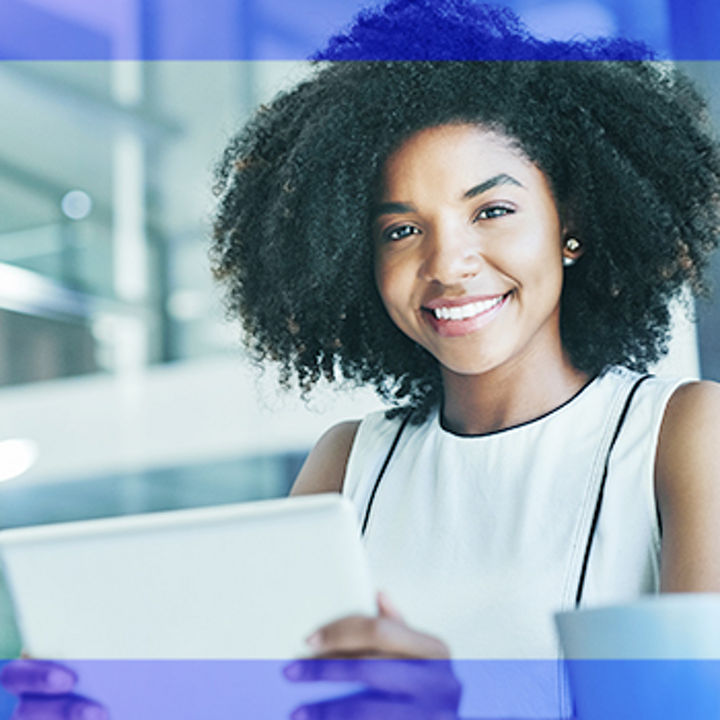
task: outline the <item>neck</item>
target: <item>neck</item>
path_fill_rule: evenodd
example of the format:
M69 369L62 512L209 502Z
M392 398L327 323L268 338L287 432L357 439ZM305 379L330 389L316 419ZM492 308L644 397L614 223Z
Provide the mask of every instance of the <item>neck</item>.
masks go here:
M534 419L556 408L574 396L588 381L588 375L573 366L563 351L556 358L556 362L539 364L531 362L510 362L480 375L461 375L442 368L444 396L442 413L444 426L455 433L471 435L483 434L511 427Z

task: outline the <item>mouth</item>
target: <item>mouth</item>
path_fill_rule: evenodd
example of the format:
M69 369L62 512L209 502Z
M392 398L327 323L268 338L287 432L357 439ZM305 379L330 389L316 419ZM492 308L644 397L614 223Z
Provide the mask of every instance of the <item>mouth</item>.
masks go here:
M506 293L474 299L470 298L464 301L457 301L437 300L422 307L423 314L431 325L439 334L447 336L459 336L475 331L490 321L505 304L514 291L512 290Z

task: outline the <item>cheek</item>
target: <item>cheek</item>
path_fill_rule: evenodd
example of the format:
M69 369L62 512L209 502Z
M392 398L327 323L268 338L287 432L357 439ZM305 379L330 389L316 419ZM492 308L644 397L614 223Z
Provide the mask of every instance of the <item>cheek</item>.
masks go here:
M390 306L396 303L398 297L402 296L404 283L402 278L402 274L396 263L392 263L388 258L376 257L375 264L375 282L382 300L387 309L390 310Z
M548 292L560 294L563 280L562 253L560 235L560 230L551 226L545 227L542 231L531 237L531 241L528 247L530 251L526 255L522 264L524 268L524 277L536 287L541 287Z
M380 297L385 308L392 321L399 329L407 334L409 328L408 317L411 313L413 286L411 278L408 274L407 269L402 263L392 262L386 260L376 260L375 267L375 281Z
M374 271L375 284L377 289L383 303L387 308L387 290L388 286L386 269L382 261L376 256L375 260Z
M378 290L383 306L395 325L402 325L402 315L400 306L401 290L398 283L394 283L386 276L378 276L377 283Z
M533 288L528 297L532 298L532 302L536 307L537 312L543 314L550 312L559 306L563 282L562 262L559 254L552 252L547 252L539 256L531 268L528 268L528 285Z

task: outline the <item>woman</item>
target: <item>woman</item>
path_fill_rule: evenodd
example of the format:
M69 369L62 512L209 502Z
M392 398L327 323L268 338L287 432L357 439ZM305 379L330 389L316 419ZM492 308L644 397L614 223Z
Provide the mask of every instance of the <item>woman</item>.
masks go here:
M320 657L557 657L551 612L582 603L614 602L657 591L720 591L720 463L715 450L720 422L720 389L713 383L647 379L643 369L663 353L669 326L668 303L686 287L700 292L706 258L717 242L720 156L704 123L702 102L686 78L670 66L650 62L460 63L444 61L469 43L509 58L601 59L643 56L643 49L631 44L543 44L527 35L505 14L457 0L438 10L429 3L396 3L362 18L348 34L335 39L320 60L354 59L381 46L381 57L432 57L443 63L340 63L318 66L311 78L262 109L227 149L218 172L219 209L215 224L213 254L216 275L227 285L230 311L242 318L248 343L260 360L280 360L287 385L294 375L305 392L321 378L371 383L396 409L331 428L312 449L292 493L344 492L357 504L374 573L398 609L381 596L376 617L345 617L310 636L310 648ZM408 13L440 29L435 35L414 32ZM452 23L452 44L441 26Z
M249 342L261 358L278 358L306 390L321 376L370 382L401 406L389 416L333 427L311 453L293 492L343 491L362 495L358 510L367 510L372 483L403 420L398 459L405 444L419 452L428 435L481 436L514 430L529 423L554 424L556 411L569 411L604 386L587 410L608 410L603 422L575 428L550 449L559 458L580 442L589 463L607 429L615 387L635 386L636 376L615 366L641 371L664 350L669 321L668 303L685 285L699 290L704 262L717 237L718 151L701 123L701 104L685 77L667 66L650 63L352 63L329 66L261 112L228 150L220 174L222 202L216 226L216 273L229 286L230 308L243 318ZM712 528L719 509L714 445L720 398L716 384L646 381L639 386L624 423L629 434L644 423L649 443L627 469L652 471L663 540L661 590L720 590L719 542ZM362 639L338 640L347 650L385 650ZM534 462L545 449L542 437L522 449ZM399 478L394 503L413 490L410 478ZM652 552L652 526L636 541ZM630 594L658 589L645 577ZM377 513L389 476L384 475L374 502ZM606 481L614 486L631 480L610 474ZM472 453L470 438L452 452ZM637 571L651 572L649 555Z
M643 378L645 367L663 352L669 325L668 303L684 286L700 291L705 258L717 242L719 153L703 122L703 104L683 74L661 63L429 63L340 63L318 69L313 77L263 110L228 148L219 176L221 205L215 228L216 273L228 286L230 313L240 316L258 359L274 358L307 390L320 377L370 382L400 409L332 428L312 451L292 492L344 492L356 503L375 577L405 616L405 622L382 605L376 618L348 618L322 629L311 638L312 650L324 656L477 657L556 657L552 612L578 604L619 602L657 591L720 591L720 465L715 450L720 417L720 391L715 384ZM356 58L364 42L383 37L387 52L417 49L417 38L433 43L393 16L371 15L334 43L322 59ZM453 37L490 38L513 57L549 56L560 46L543 49L500 16L457 2L455 16L469 19ZM567 46L565 57L603 58L608 45Z

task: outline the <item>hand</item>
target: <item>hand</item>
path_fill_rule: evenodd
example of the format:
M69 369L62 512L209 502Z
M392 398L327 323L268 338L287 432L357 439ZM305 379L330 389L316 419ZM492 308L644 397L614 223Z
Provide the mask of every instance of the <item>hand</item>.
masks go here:
M285 676L294 682L319 681L362 682L368 689L359 693L299 707L293 714L293 720L330 720L391 718L395 720L452 720L456 718L462 689L452 670L447 646L438 639L411 629L385 596L378 594L378 613L376 617L351 616L325 626L311 635L308 642L317 654L313 658L293 662L285 668Z
M0 682L7 691L18 696L19 701L12 715L12 720L108 720L109 716L107 710L96 702L72 692L77 684L77 678L74 672L65 666L49 661L24 659L10 662L0 671Z
M409 627L400 614L382 592L377 594L378 615L374 617L360 616L350 616L331 623L321 628L308 637L306 641L313 651L316 658L415 658L448 660L450 655L447 645L437 638L417 631Z

